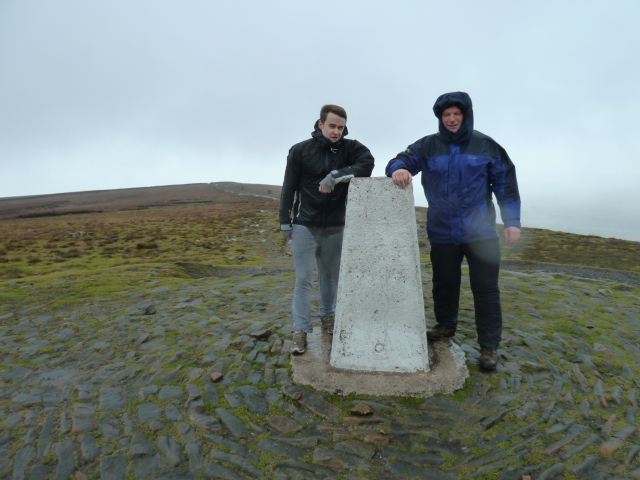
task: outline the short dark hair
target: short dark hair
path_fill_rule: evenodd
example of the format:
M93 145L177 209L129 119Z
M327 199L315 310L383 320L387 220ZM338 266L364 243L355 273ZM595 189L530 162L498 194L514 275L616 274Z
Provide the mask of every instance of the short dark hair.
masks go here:
M320 113L320 121L324 123L329 113L333 113L347 120L347 114L344 108L336 105L329 104L323 106Z

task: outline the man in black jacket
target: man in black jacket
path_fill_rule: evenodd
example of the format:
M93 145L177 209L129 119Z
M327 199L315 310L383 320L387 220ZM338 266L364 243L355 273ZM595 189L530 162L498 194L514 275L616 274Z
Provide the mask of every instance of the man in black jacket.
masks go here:
M374 159L369 150L358 141L344 139L348 132L346 126L347 114L343 108L335 105L326 105L321 108L320 118L314 126L312 138L294 145L289 152L281 196L280 215L281 230L284 237L291 240L296 276L292 306L294 325L294 336L291 352L301 354L305 352L307 343L307 334L312 332L310 313L315 263L318 268L318 275L321 325L327 332L332 335L334 321L348 186L348 182L354 177L369 177L374 167Z

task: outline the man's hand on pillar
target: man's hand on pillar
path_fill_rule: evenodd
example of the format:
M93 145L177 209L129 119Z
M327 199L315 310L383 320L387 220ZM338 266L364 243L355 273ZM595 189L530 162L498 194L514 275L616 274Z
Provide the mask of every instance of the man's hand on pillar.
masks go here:
M392 174L392 178L395 184L401 188L406 188L412 181L413 177L409 171L405 169L399 169Z

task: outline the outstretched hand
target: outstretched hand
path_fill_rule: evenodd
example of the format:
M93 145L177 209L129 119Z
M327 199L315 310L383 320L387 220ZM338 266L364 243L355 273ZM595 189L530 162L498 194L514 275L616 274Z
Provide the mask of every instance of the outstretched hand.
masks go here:
M319 187L319 191L323 193L328 193L332 192L336 183L336 180L332 173L329 173L320 183Z
M412 181L413 177L409 171L405 169L398 169L392 174L392 178L395 184L401 188L406 188Z
M509 244L513 244L517 242L519 240L521 232L519 228L514 226L506 228L504 230L505 241Z

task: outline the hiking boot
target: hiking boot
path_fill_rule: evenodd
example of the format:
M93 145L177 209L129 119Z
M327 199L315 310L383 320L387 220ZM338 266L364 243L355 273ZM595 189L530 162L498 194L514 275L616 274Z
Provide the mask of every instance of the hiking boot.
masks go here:
M498 359L497 348L493 348L489 347L481 346L481 355L479 359L479 363L481 367L486 370L492 370L496 369L498 363Z
M302 331L296 331L293 338L293 343L291 349L291 354L301 354L306 351L307 343L307 334Z
M433 329L427 330L427 339L431 341L436 341L441 340L455 336L456 328L454 327L447 327L440 324L437 324Z
M323 317L321 317L321 323L322 329L326 331L328 334L333 335L334 326L335 320L335 316L334 314Z

